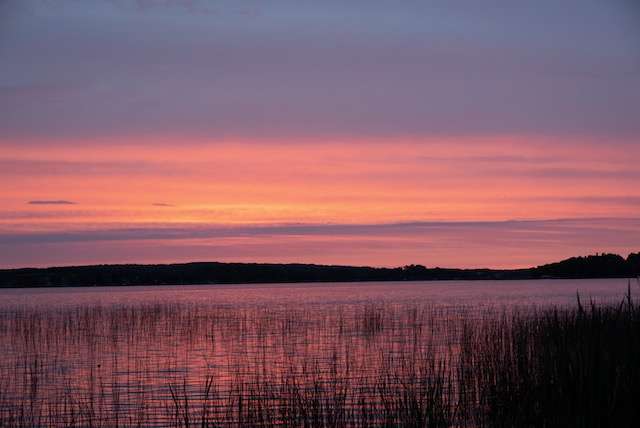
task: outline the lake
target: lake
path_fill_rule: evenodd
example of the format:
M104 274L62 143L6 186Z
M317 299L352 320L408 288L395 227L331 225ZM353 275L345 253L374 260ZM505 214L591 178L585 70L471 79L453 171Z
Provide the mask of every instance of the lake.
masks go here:
M452 410L461 400L456 380L462 349L475 337L472 329L513 313L535 313L551 306L576 307L576 292L584 304L591 300L602 303L623 301L630 281L625 279L587 280L476 281L274 284L0 289L0 426L268 426L285 425L340 426L403 425L401 418L412 408L440 409L442 418L459 418ZM424 397L408 404L405 397Z
M262 284L155 286L51 288L21 289L0 289L0 308L17 305L54 307L76 305L101 305L167 303L204 303L227 306L324 305L342 305L384 302L395 303L419 302L449 306L525 305L574 304L578 292L585 301L591 298L602 301L621 298L626 294L628 283L636 280L620 279L581 279L577 280L467 281L445 281L330 283Z

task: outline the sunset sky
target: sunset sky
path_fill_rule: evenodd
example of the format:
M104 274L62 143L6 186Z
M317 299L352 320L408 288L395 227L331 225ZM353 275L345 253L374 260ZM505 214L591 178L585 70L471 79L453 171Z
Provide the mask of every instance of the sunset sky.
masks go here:
M211 261L303 262L389 266L418 263L433 267L523 267L596 252L626 253L640 251L640 6L629 0L447 1L375 1L4 0L0 2L0 268L105 263Z

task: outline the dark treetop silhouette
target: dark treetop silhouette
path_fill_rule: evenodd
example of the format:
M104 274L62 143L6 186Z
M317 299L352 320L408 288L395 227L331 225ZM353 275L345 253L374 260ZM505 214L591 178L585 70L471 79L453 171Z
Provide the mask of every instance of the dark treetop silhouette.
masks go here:
M634 253L625 258L615 254L605 254L571 258L555 263L530 268L506 270L488 269L469 269L427 268L421 265L411 265L394 268L385 268L300 264L221 263L214 262L158 265L104 265L14 269L0 270L0 287L89 286L94 285L99 286L203 284L220 283L273 283L280 282L351 281L457 280L488 280L566 278L601 278L632 277L640 275L640 253Z

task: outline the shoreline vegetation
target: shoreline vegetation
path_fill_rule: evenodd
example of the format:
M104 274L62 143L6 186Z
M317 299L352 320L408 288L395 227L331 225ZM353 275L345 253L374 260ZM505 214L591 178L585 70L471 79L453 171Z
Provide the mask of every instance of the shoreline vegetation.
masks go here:
M254 426L327 427L635 427L640 416L637 398L640 394L640 309L629 288L627 296L616 305L577 302L573 306L513 308L480 312L461 308L445 309L427 305L362 305L349 309L328 307L318 313L306 308L241 309L171 303L144 306L80 307L42 311L20 308L0 312L1 340L13 345L16 362L0 366L0 426L15 427L44 426L92 427L121 426L216 427ZM206 369L197 372L192 366L199 363Z
M103 286L210 284L261 283L340 282L387 281L490 280L573 279L606 278L631 278L640 276L640 253L632 253L626 258L616 254L598 254L585 257L574 257L559 262L524 269L476 269L430 268L420 265L410 265L394 268L386 268L305 264L235 263L201 262L174 264L129 264L7 269L0 269L0 288Z

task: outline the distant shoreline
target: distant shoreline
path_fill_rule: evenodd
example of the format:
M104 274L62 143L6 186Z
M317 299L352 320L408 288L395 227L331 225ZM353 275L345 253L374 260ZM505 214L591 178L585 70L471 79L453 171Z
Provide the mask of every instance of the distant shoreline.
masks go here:
M476 269L430 268L420 265L411 265L394 268L385 268L305 264L237 263L204 262L150 265L132 264L6 269L0 270L0 288L80 287L97 286L127 286L237 284L248 284L352 282L428 281L462 280L466 281L483 280L585 279L610 278L637 278L640 274L640 253L632 253L626 259L616 254L605 254L582 257L575 257L558 262L524 269Z
M607 277L563 278L555 277L533 278L520 278L514 279L510 278L490 279L420 279L398 280L325 280L293 281L283 281L269 282L265 281L251 282L228 282L188 283L122 284L99 284L83 285L79 284L69 285L45 285L23 286L0 286L0 290L41 289L63 289L86 288L121 288L144 287L185 287L196 286L200 287L213 286L243 286L241 285L254 286L260 285L269 286L284 285L307 284L311 285L332 284L367 284L404 283L432 283L455 282L474 282L493 281L502 282L537 281L599 280L612 279L626 280L631 281L640 280L638 277L622 277Z

